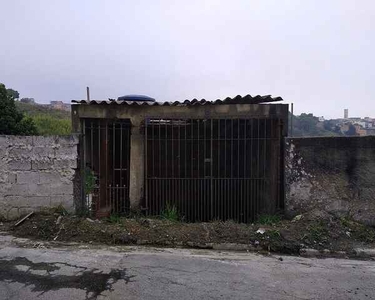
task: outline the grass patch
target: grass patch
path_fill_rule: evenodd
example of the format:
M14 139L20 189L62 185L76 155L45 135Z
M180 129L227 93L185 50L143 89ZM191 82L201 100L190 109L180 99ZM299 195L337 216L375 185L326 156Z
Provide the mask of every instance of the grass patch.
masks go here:
M170 203L167 203L166 208L162 211L161 216L162 218L170 221L174 221L174 222L179 220L179 216L178 211L175 205L171 205Z
M321 242L327 240L329 232L328 231L323 221L320 221L313 224L308 227L308 235L305 237L307 237L311 240L318 242Z
M345 227L352 233L354 238L360 241L367 243L371 243L375 242L375 230L364 225L356 222L347 217L345 217L340 219L341 224Z
M57 214L60 215L64 216L69 215L68 211L66 210L62 204L60 204L60 205L52 207L45 207L41 209L40 214L45 215Z
M267 232L266 230L266 233L269 237L271 240L279 240L281 237L281 235L279 231L277 230L268 230Z
M277 224L281 221L281 217L278 215L270 215L264 214L259 216L257 222L258 224L267 225L273 225Z
M107 218L107 220L109 223L116 224L121 223L121 217L119 215L115 214L111 214L109 218Z
M365 226L361 224L359 224L356 226L358 227L353 230L354 236L357 239L363 242L367 243L371 243L375 242L375 231L372 229Z
M341 218L340 219L341 225L346 226L344 227L349 227L353 224L352 223L349 217L343 217Z

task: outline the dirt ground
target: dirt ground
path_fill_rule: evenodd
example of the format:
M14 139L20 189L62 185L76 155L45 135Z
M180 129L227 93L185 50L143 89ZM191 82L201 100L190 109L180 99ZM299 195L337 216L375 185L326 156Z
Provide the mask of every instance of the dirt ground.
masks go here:
M223 222L218 221L206 223L186 223L154 218L114 218L99 220L94 220L87 218L68 215L56 211L50 212L36 213L17 227L13 226L16 222L4 223L1 229L9 231L16 236L52 241L61 241L89 243L120 244L136 244L175 247L192 247L211 248L213 243L231 243L251 245L260 251L266 251L293 254L298 254L301 248L312 248L320 250L327 249L334 251L345 251L349 254L357 247L375 247L375 229L355 222L347 218L337 218L326 213L315 211L298 216L292 220L284 220L279 217L271 216L264 216L255 224L239 224L231 221Z

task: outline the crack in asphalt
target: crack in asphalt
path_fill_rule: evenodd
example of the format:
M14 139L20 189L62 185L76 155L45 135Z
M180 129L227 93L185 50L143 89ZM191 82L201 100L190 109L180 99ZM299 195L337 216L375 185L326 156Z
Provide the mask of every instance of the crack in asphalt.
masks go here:
M65 263L57 262L46 263L46 262L35 263L23 257L17 257L11 260L0 259L0 281L16 282L24 284L27 286L33 286L31 291L44 293L50 291L66 288L78 289L85 290L87 300L95 299L105 291L112 291L113 284L122 279L127 284L136 276L127 275L127 269L112 269L109 273L105 273L96 269L90 269ZM50 274L61 269L60 265L74 268L83 269L77 275L68 275ZM46 275L37 274L35 271L46 271ZM20 270L19 266L27 266L28 270Z

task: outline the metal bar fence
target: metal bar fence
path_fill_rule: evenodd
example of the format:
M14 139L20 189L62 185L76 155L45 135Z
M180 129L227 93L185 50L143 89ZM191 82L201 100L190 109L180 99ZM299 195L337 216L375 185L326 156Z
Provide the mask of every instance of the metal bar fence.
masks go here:
M87 214L97 217L108 217L112 214L121 215L128 213L130 205L129 200L129 186L130 154L130 137L131 131L129 120L117 120L115 121L103 119L89 119L84 121L83 126L83 141L84 171L83 169L84 203Z
M160 215L167 206L175 206L181 217L187 221L207 221L216 219L225 220L232 219L238 222L252 222L259 214L273 212L277 209L279 204L280 182L279 177L281 132L280 119L274 119L261 117L243 118L209 119L173 119L147 118L145 124L145 165L146 169L145 194L148 211L150 215Z

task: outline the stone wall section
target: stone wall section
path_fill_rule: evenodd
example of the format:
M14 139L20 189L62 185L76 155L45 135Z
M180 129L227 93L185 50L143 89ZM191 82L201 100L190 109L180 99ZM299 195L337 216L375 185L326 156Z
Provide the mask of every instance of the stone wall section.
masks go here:
M370 225L375 226L375 136L373 137L339 137L305 138L286 138L285 180L286 184L285 213L290 217L315 209L328 212L339 217L349 216L360 222Z
M73 135L71 136L0 136L0 218L8 220L16 219L25 214L48 207L55 207L61 205L70 212L74 212L73 189L73 183L77 170L78 146L79 140L78 136Z

